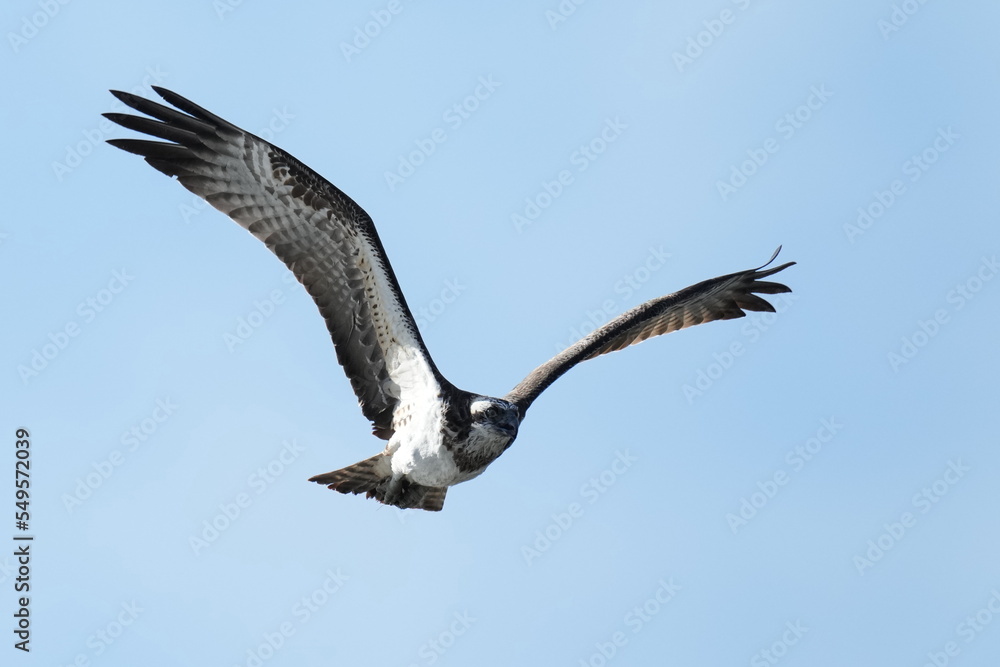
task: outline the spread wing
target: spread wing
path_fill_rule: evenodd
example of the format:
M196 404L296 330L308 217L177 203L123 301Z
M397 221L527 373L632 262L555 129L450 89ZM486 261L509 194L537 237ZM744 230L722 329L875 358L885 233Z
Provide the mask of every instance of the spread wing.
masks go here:
M400 405L412 406L453 387L441 376L425 347L370 217L349 197L291 155L168 90L153 88L172 108L127 93L111 91L122 103L153 118L114 113L103 114L120 125L167 141L112 139L109 143L128 152L135 153L247 229L281 259L312 296L326 322L339 360L350 380L365 416L373 422L375 435L388 439L406 410L396 411Z
M782 284L760 280L795 264L791 262L763 271L779 255L780 245L769 261L761 267L719 277L699 283L672 294L651 300L630 310L593 332L534 370L504 398L519 406L522 418L530 405L549 385L575 365L583 361L636 344L652 337L711 321L744 317L747 311L774 312L774 306L754 293L771 294L790 292L790 288Z

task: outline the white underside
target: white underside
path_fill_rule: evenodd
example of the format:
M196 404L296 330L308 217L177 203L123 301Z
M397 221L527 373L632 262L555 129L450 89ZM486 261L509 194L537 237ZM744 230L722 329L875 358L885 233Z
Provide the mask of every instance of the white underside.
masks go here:
M485 467L472 471L461 471L455 462L453 453L445 448L441 440L441 414L426 414L423 420L414 419L408 423L406 429L396 432L389 444L391 466L394 476L405 476L411 481L425 486L442 487L454 485L477 477ZM510 438L500 437L473 427L468 440L462 444L463 451L490 461L501 455L510 442Z
M441 441L439 424L422 427L414 424L414 429L408 429L403 433L396 433L389 445L390 450L395 446L390 459L394 477L404 477L417 484L434 487L444 487L453 485L476 476L464 473L459 470L450 451L445 448Z
M422 485L434 487L443 487L450 486L470 478L459 471L450 452L439 443L432 443L425 440L415 440L401 445L391 457L391 464L394 476L404 476L412 482Z

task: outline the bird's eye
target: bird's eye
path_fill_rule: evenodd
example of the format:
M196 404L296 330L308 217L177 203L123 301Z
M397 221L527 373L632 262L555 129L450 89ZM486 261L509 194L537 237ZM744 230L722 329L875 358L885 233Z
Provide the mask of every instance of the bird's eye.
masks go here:
M484 412L485 418L492 420L499 416L499 409L495 406L489 406Z

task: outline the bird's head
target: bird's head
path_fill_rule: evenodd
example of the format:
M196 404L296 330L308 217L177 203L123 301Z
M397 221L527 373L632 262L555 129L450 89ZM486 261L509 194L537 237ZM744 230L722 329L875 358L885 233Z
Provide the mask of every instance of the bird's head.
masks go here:
M520 420L519 410L516 405L502 399L482 396L477 396L472 401L470 407L473 429L485 429L498 435L512 440L516 437Z

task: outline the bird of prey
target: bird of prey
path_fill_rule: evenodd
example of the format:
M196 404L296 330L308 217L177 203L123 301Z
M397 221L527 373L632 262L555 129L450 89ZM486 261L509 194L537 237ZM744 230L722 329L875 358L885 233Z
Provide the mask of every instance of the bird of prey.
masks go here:
M103 114L118 125L164 140L110 139L109 144L139 156L251 232L285 263L315 301L331 335L336 354L377 437L388 441L383 451L361 462L309 479L342 493L364 494L390 506L441 511L448 487L477 477L512 444L529 407L548 386L576 364L657 336L709 321L745 317L745 311L775 311L760 295L790 292L786 285L762 280L794 263L768 268L778 252L762 267L714 278L639 305L596 330L532 371L502 399L458 389L441 374L426 348L370 216L347 195L290 154L165 88L153 87L171 107L129 93L111 91L121 102L149 117L117 113Z

